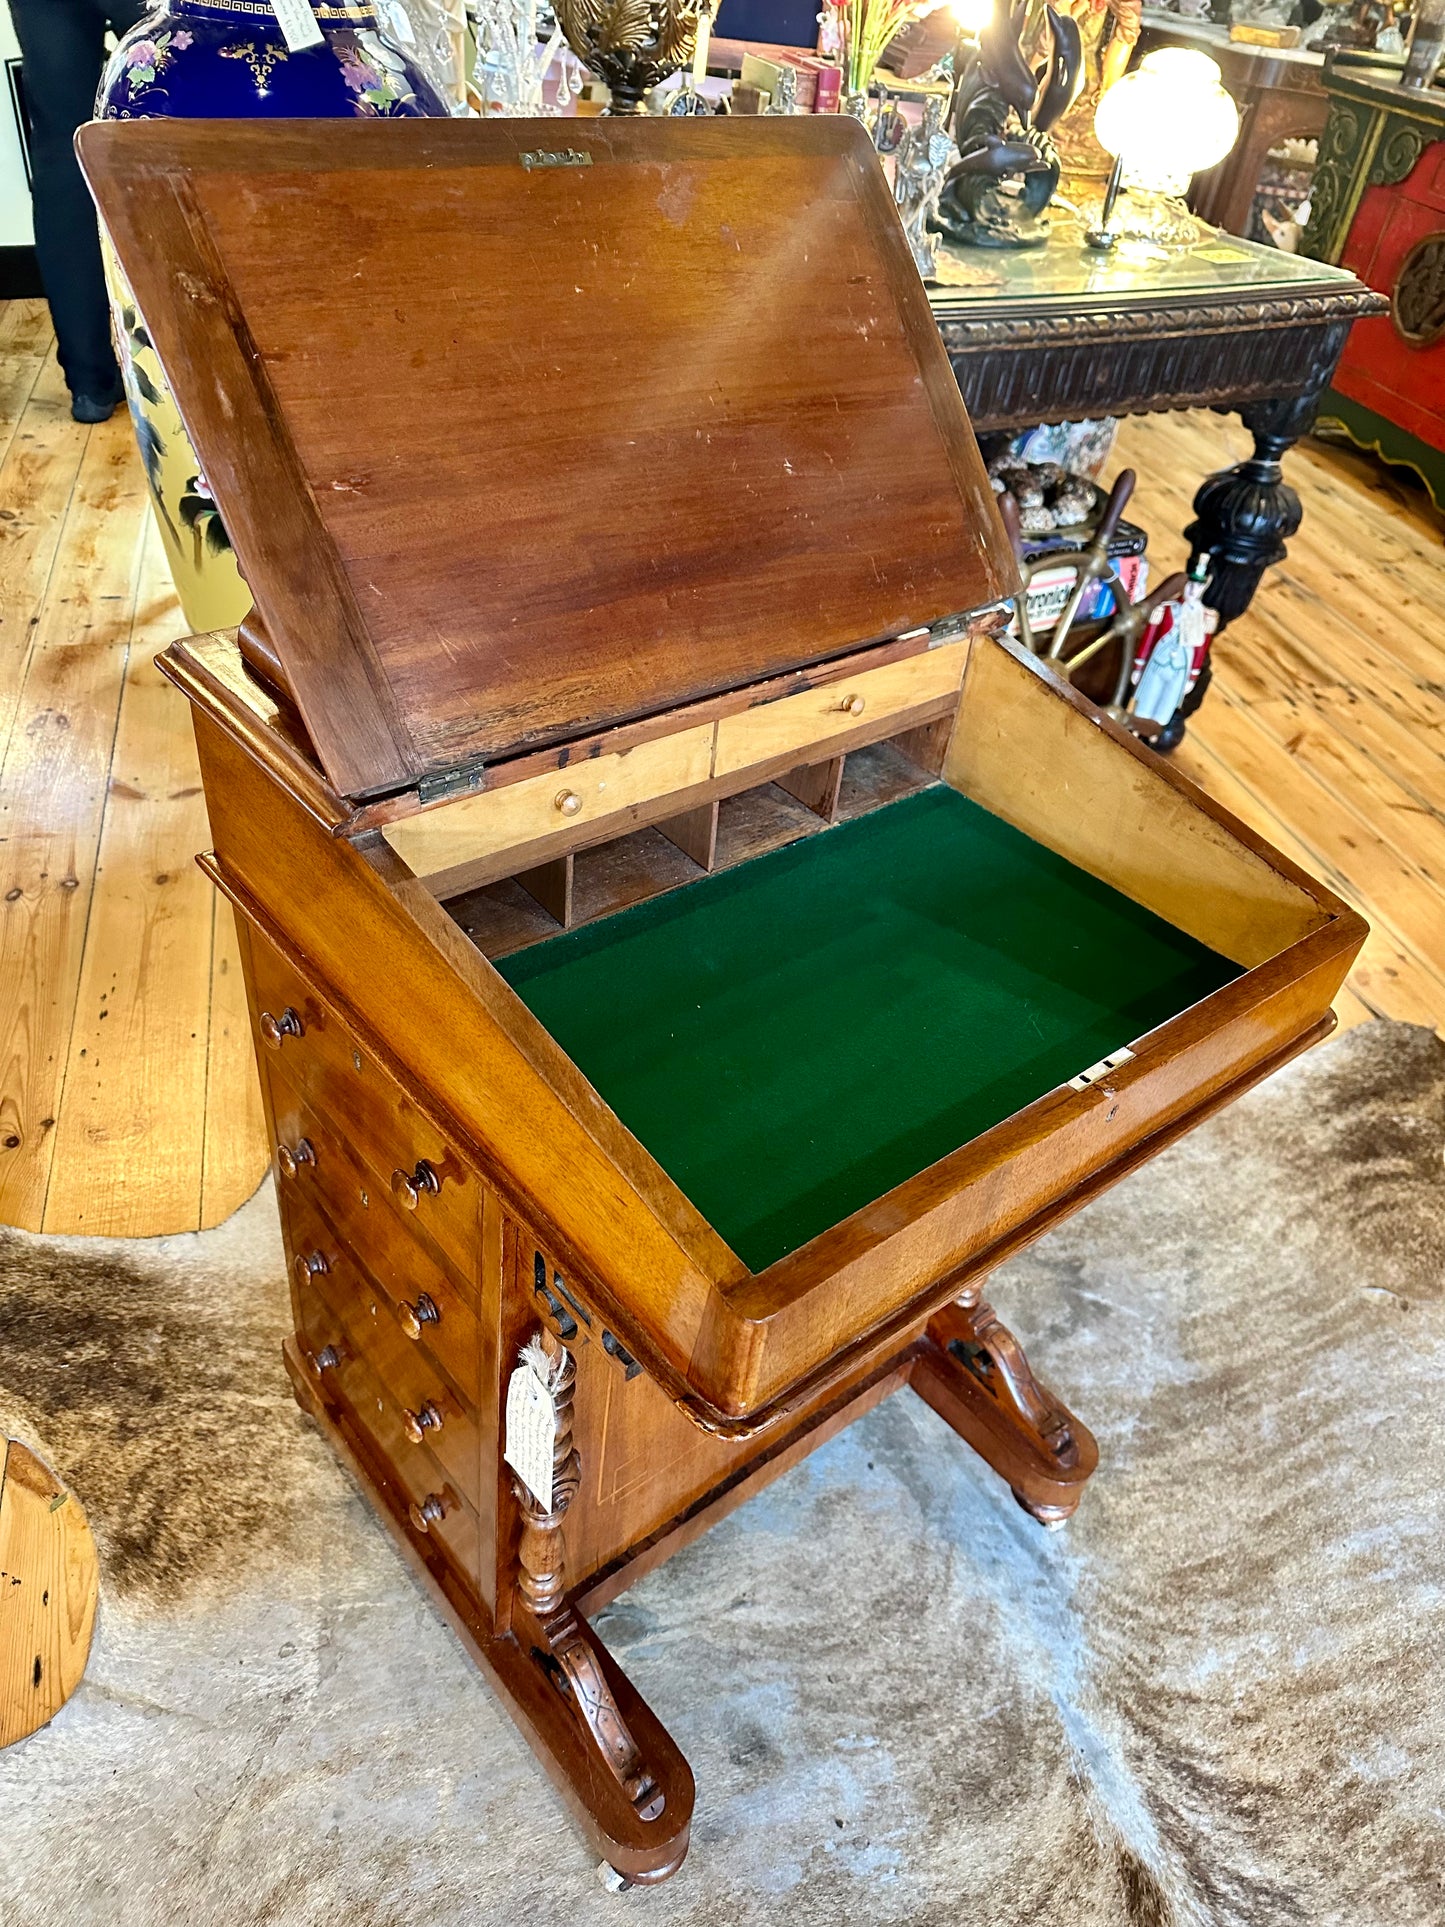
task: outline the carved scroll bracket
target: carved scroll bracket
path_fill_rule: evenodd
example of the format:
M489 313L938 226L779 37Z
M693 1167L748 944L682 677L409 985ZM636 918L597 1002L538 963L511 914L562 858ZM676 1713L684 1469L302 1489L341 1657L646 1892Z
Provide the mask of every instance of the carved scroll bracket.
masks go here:
M910 1374L913 1388L1009 1484L1019 1504L1043 1525L1061 1526L1077 1508L1085 1484L1097 1466L1098 1452L1093 1436L1034 1375L1019 1342L986 1302L958 1303L948 1306L931 1322Z
M620 1712L588 1627L566 1600L566 1562L563 1518L580 1488L581 1468L573 1432L576 1362L560 1338L544 1326L538 1341L552 1368L551 1385L555 1418L551 1509L545 1511L519 1479L513 1482L522 1513L514 1623L579 1721L642 1820L655 1820L665 1810L665 1798Z

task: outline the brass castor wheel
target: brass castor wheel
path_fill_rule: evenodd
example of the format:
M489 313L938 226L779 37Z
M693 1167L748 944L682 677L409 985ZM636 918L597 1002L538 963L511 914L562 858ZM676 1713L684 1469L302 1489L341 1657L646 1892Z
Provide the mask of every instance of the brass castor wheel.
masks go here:
M1058 1531L1067 1523L1077 1509L1078 1501L1070 1505L1039 1504L1030 1500L1016 1488L1010 1488L1015 1501L1025 1512L1050 1531Z
M597 1879L602 1887L610 1893L621 1893L631 1890L634 1883L605 1860L598 1863L596 1870Z

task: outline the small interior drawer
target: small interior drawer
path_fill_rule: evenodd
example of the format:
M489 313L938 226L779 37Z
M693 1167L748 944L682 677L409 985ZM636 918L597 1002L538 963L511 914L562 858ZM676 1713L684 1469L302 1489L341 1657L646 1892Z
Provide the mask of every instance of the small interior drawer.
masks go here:
M709 723L639 744L625 752L592 757L457 801L444 808L385 826L386 842L419 873L440 871L608 817L658 797L706 783L710 778L714 726Z
M966 641L927 650L914 656L719 720L713 770L719 777L817 746L825 750L830 740L957 692L970 645Z

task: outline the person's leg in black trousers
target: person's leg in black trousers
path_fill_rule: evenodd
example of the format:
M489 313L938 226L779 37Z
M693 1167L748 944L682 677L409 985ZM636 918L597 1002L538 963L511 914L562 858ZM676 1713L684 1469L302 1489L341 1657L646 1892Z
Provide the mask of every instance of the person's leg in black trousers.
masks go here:
M106 28L122 33L152 9L144 0L10 0L11 15L21 50L23 81L32 124L33 201L37 256L57 336L59 359L72 395L76 419L99 420L109 415L120 398L120 379L112 347L96 215L72 148L75 128L92 118L103 61Z

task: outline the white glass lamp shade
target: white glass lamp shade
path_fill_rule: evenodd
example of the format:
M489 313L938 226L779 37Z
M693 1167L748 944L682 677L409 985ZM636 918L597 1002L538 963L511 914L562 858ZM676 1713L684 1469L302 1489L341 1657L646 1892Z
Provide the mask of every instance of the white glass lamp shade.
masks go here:
M1204 53L1179 47L1154 50L1101 97L1095 116L1095 133L1103 149L1122 160L1124 177L1128 182L1167 193L1182 193L1193 175L1221 161L1236 141L1240 124L1236 105L1223 86L1219 66Z
M994 0L948 0L948 10L960 31L976 39L990 23L994 9Z

